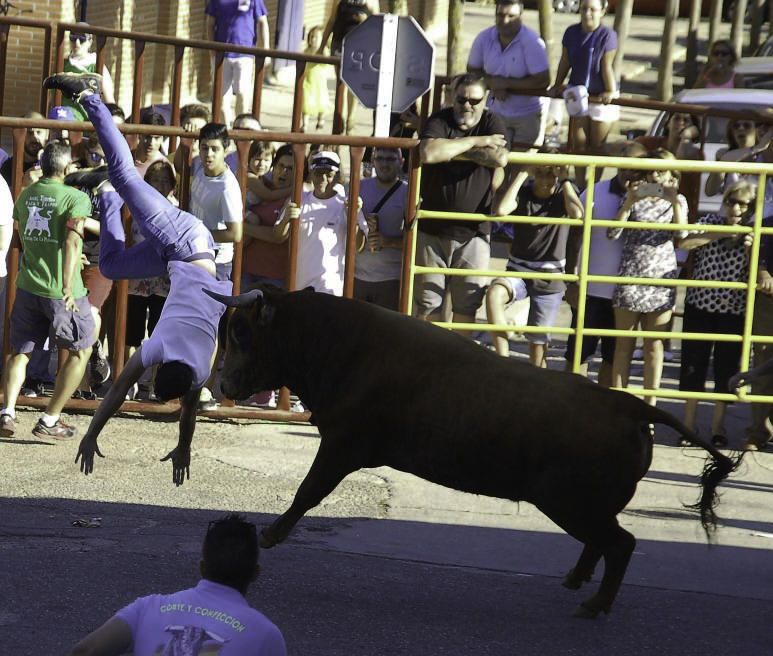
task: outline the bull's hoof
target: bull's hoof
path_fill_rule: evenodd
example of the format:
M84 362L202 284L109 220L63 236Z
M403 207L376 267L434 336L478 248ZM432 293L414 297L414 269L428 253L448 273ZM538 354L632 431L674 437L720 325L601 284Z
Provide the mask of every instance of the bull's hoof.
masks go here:
M573 615L574 617L584 619L595 619L602 611L606 614L608 614L611 608L603 606L597 601L595 597L592 597L581 604L577 609Z
M259 545L261 549L269 549L275 546L277 542L268 537L265 529L261 531L259 538Z
M562 582L562 585L566 588L572 590L576 590L580 589L583 583L591 581L591 575L586 575L584 576L577 573L575 569L572 569L565 577Z

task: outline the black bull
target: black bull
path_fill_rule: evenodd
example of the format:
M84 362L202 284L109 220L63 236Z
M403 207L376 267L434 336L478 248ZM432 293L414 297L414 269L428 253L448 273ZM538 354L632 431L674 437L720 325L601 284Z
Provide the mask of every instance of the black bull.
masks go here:
M215 297L238 308L230 320L222 389L229 398L246 398L255 393L285 386L295 391L310 412L321 437L318 452L289 509L261 534L261 544L270 547L284 540L298 520L327 496L349 474L361 468L388 466L445 486L470 493L532 503L585 547L563 584L575 590L590 578L602 555L606 564L599 591L579 607L578 615L590 616L609 611L623 578L636 539L619 525L616 517L633 497L637 484L651 465L653 442L648 424L666 424L710 454L701 479L702 493L697 505L706 534L715 526L715 488L738 464L699 438L675 418L627 393L606 389L577 375L544 369L499 356L454 333L374 306L307 290L291 293L267 287L236 297Z

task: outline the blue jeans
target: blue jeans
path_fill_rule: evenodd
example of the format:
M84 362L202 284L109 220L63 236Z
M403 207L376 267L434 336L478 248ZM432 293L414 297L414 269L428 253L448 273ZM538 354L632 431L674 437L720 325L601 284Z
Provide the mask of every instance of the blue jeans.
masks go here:
M107 161L110 182L127 206L145 241L126 251L124 233L120 218L107 221L100 238L100 268L104 276L115 279L148 277L158 275L159 262L164 272L166 262L173 260L188 261L199 259L214 259L214 242L208 229L194 216L174 206L155 189L144 181L134 167L134 159L125 139L114 123L109 111L96 93L83 99L81 103L97 133Z

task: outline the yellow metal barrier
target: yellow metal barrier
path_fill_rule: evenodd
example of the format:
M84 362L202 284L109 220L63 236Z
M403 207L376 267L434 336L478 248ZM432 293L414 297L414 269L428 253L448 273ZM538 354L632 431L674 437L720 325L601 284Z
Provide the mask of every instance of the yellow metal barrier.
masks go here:
M583 219L519 216L495 216L422 210L417 211L416 220L409 226L413 257L410 264L407 283L412 306L415 275L441 273L447 276L508 277L527 279L558 280L578 283L577 328L471 323L437 322L440 327L470 331L575 334L578 346L585 336L600 336L738 342L742 344L741 368L745 369L749 362L752 344L773 344L773 335L752 335L753 317L760 244L762 235L773 235L773 227L762 227L766 180L773 172L773 165L753 163L719 162L609 157L595 157L591 163L584 157L575 155L526 153L510 153L509 162L529 166L573 166L586 168L587 186ZM630 170L734 173L758 177L758 192L756 200L754 224L750 227L720 226L700 227L695 224L684 225L637 222L622 223L614 220L592 218L595 186L595 172L598 167ZM582 228L582 243L577 274L555 274L478 269L452 269L418 266L415 261L418 220L441 219L458 221L569 225ZM754 240L750 255L748 282L739 282L643 278L592 275L588 273L591 229L609 227L642 230L706 232L753 235ZM668 331L593 329L584 327L587 287L590 282L638 284L657 286L744 289L747 293L743 335ZM638 395L678 399L693 399L717 401L773 402L773 397L748 394L742 389L736 394L725 394L658 389L629 388ZM581 367L581 348L575 348L571 371L578 373Z

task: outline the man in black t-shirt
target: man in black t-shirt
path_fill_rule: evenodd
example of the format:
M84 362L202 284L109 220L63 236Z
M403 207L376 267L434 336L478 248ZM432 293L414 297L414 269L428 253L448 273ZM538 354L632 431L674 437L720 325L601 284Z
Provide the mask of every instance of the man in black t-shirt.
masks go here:
M568 167L540 166L529 169L530 179L521 187L522 178L514 167L508 180L498 192L494 204L494 213L501 216L508 215L560 218L565 217L576 219L583 217L583 207L573 182L568 176ZM505 308L519 299L530 298L528 326L554 326L563 297L565 286L561 280L527 279L509 277L494 279L486 294L487 317L491 324L505 324ZM514 225L514 234L507 266L508 271L560 274L565 273L567 240L570 226L555 224L519 224ZM529 342L530 360L535 366L546 367L546 351L550 336L545 333L528 332L526 336ZM494 345L499 354L507 357L510 351L506 333L493 333Z
M421 209L461 213L490 213L493 171L506 165L509 148L501 118L484 109L487 92L484 79L476 74L466 74L457 79L453 87L453 106L439 111L430 116L422 131L420 150L423 167L421 185ZM419 222L416 261L419 266L461 269L488 269L490 253L490 226L489 222L423 219ZM472 323L483 298L486 282L485 278L475 277L449 276L454 323ZM419 317L430 321L440 321L440 310L446 291L447 277L442 274L420 275L417 280L415 300Z
M40 166L39 161L41 152L49 139L49 130L42 128L27 128L25 135L23 153L22 173L26 173L31 169L35 168L39 171ZM0 174L7 181L9 188L13 189L13 175L14 161L13 157L9 157L4 161L0 167ZM36 120L46 118L38 112L33 111L25 114L23 118ZM38 173L32 181L36 181L40 176Z

